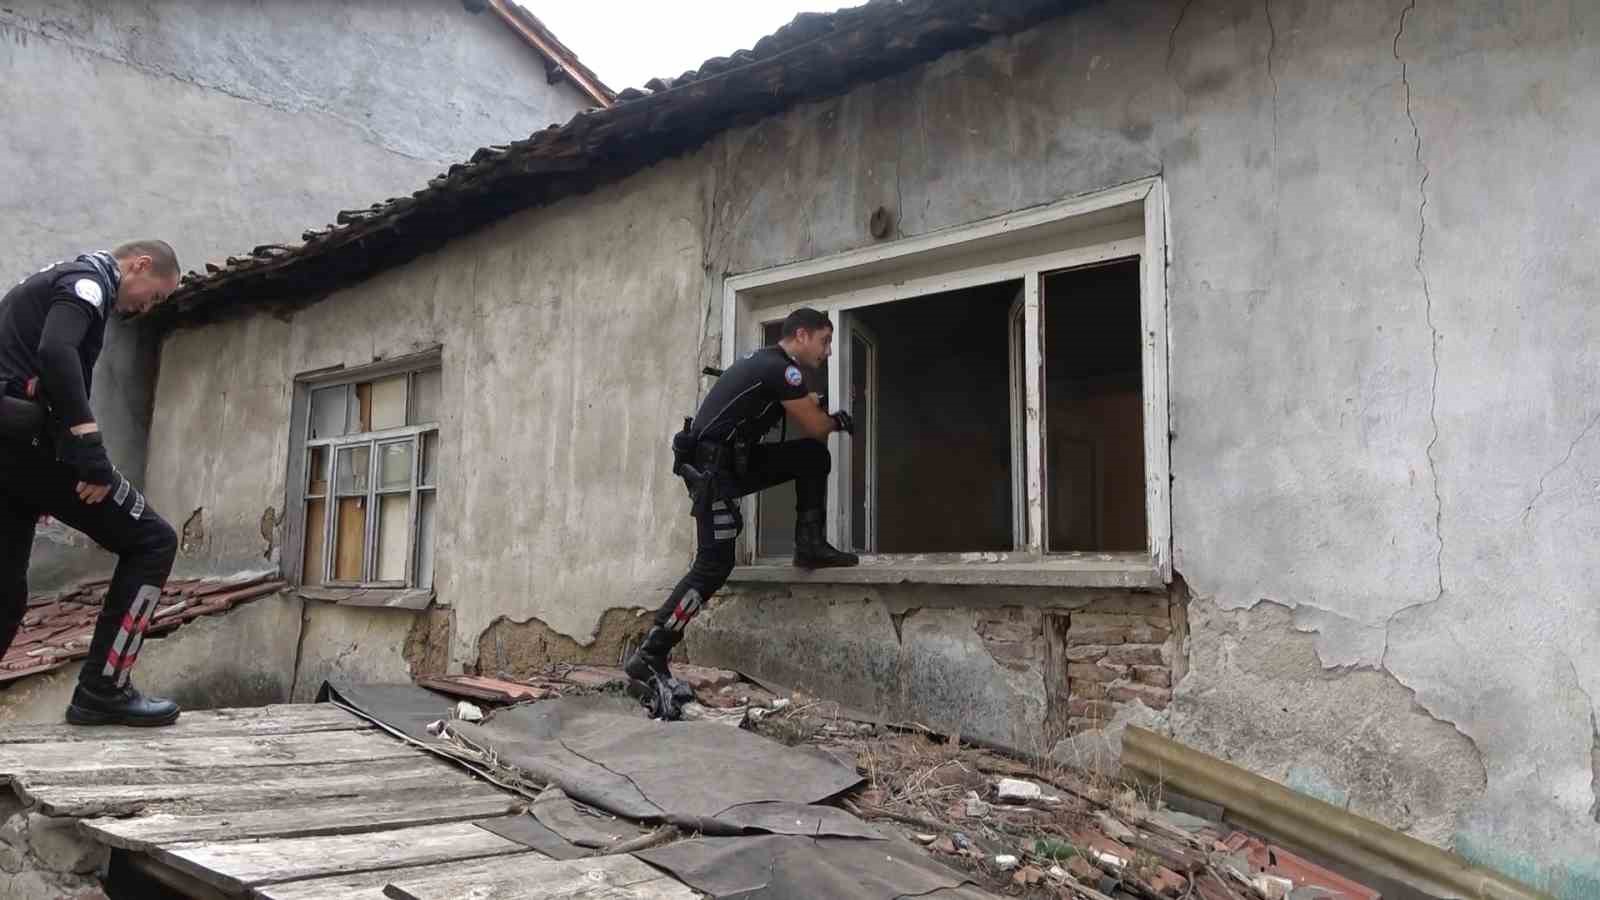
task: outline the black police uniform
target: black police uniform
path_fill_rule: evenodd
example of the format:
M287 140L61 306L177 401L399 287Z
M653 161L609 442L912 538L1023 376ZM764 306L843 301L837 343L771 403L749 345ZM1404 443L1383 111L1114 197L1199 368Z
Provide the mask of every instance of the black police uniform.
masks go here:
M855 565L858 557L832 548L824 539L826 484L832 461L826 443L808 438L774 443L760 442L784 417L783 402L808 396L800 366L778 345L760 348L734 364L717 379L690 425L696 467L708 475L707 492L699 496L692 510L697 522L697 552L689 572L680 580L656 614L653 627L625 667L631 677L675 693L680 702L689 698L688 690L672 681L666 658L688 624L731 573L735 563L735 540L744 528L737 499L792 480L796 485L796 565L810 567ZM656 713L672 717L665 695L654 703Z
M93 373L120 284L118 265L110 253L98 252L55 264L25 279L0 299L0 389L14 410L20 400L39 402L49 411L36 431L0 433L0 657L14 639L28 604L27 570L37 520L45 513L83 533L119 557L67 718L78 724L166 724L179 714L175 703L143 697L129 685L129 677L175 557L177 542L173 528L153 510L139 490L109 464L99 435L72 436L68 428L94 420L88 403ZM112 486L111 492L98 504L83 503L75 488L79 482Z

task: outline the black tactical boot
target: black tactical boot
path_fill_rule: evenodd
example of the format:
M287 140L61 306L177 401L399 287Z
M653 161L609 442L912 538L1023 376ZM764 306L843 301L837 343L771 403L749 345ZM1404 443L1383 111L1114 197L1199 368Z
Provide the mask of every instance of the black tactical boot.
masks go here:
M802 568L852 567L859 564L859 557L855 554L838 550L828 543L825 537L823 510L814 510L801 513L797 516L795 532L795 548L793 556L793 565Z
M66 713L66 722L76 725L164 726L175 722L179 716L179 706L171 700L147 697L130 685L119 688L107 685L95 686L80 681L75 691Z
M668 720L675 720L681 717L681 705L694 699L692 688L672 676L667 662L672 648L681 640L682 633L658 626L653 626L641 644L630 656L624 666L624 670L631 680L630 691L642 704L650 709L652 717Z

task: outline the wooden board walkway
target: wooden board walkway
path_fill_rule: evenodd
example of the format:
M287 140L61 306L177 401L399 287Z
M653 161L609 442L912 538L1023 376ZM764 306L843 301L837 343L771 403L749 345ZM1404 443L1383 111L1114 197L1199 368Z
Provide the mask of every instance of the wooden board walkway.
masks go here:
M77 817L82 834L127 855L132 867L189 896L305 900L324 897L527 898L693 898L697 894L628 855L558 862L473 824L477 821L522 813L526 801L329 703L185 713L175 726L159 729L22 726L0 731L0 781L46 815Z

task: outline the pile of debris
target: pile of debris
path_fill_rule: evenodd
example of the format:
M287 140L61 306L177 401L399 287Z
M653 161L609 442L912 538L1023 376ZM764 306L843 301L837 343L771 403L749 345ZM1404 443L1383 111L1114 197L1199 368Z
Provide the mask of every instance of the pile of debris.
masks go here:
M989 891L1007 896L1085 900L1379 900L1375 891L1250 834L1199 814L1205 806L1182 803L1189 812L1171 809L1162 794L1047 760L1031 763L911 724L864 721L844 714L838 706L751 682L730 671L675 665L674 673L695 688L697 701L685 706L685 716L746 729L788 745L815 748L857 771L865 783L836 801L861 820L899 829L903 835ZM474 701L497 705L624 689L627 679L619 670L592 666L560 666L525 681L462 675L419 680L421 686ZM476 722L483 714L472 702L458 704L454 718Z

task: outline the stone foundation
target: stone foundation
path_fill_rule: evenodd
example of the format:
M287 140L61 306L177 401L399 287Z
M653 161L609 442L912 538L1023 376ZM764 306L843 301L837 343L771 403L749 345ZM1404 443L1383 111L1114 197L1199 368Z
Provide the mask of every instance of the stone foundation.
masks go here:
M0 792L0 896L12 900L107 900L98 876L108 863L109 849L79 833L76 819L45 816L24 803L7 787Z

